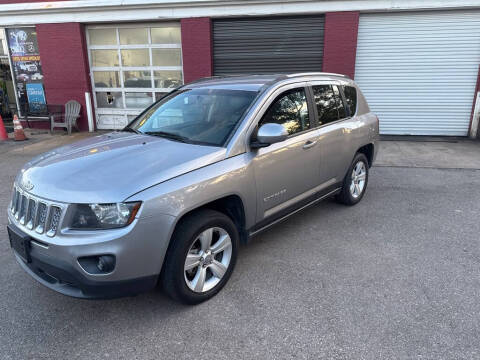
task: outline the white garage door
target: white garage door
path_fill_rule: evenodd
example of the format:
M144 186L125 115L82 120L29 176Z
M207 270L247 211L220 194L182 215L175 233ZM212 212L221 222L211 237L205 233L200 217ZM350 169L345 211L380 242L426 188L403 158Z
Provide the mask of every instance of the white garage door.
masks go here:
M473 99L480 60L480 10L464 12L451 11L414 13L368 14L360 16L355 78L363 91L371 108L380 117L380 133L385 134L439 135L466 136L468 132Z

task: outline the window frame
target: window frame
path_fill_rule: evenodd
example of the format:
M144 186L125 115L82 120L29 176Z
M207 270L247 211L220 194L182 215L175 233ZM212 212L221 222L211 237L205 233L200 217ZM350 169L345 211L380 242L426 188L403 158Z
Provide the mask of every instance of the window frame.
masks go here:
M313 111L313 106L311 90L307 85L299 85L301 86L296 86L283 90L270 102L265 110L260 117L256 125L255 136L259 128L262 121L271 109L281 97L285 96L286 93L294 91L303 89L306 97L308 114L309 114L310 128L291 134L287 135L287 140L306 133L310 132L318 127L318 120Z
M349 113L349 110L346 104L345 98L342 87L344 85L334 81L317 81L308 83L309 90L311 93L311 100L313 105L315 117L315 122L317 125L316 129L317 129L344 121L352 118ZM313 88L315 86L321 86L323 85L328 85L332 86L332 92L333 90L333 86L337 86L343 105L345 111L346 117L324 124L319 124L319 119L318 112L314 97Z

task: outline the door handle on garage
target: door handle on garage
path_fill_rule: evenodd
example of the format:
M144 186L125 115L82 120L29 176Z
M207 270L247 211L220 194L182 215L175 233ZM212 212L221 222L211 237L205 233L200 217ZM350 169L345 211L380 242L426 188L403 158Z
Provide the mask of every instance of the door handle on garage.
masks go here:
M303 149L308 149L316 145L317 143L317 141L313 141L309 140L303 145Z

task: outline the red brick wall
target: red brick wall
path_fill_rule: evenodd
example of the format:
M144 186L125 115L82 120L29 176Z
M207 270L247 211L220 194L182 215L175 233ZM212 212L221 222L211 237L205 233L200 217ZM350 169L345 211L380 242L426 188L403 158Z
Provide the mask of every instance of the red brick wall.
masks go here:
M211 22L210 18L189 18L185 19L181 19L181 32L182 46L183 62L184 80L186 84L198 78L212 76L213 72L212 55L212 35Z
M88 122L86 113L85 92L91 92L89 73L88 57L87 53L84 26L78 23L62 23L60 24L40 24L36 25L38 42L44 78L44 83L47 101L48 104L64 104L70 100L76 100L82 105L81 112L81 118L79 118L78 123L80 130L88 130Z
M349 76L353 79L355 72L355 60L356 56L357 40L359 17L359 12L333 12L325 14L325 23L324 46L323 71L345 74Z

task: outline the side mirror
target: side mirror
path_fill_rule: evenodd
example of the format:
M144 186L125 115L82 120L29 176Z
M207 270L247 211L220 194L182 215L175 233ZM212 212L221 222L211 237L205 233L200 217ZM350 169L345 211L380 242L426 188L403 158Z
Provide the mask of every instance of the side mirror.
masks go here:
M288 133L286 129L281 124L273 123L266 123L260 127L257 133L257 141L251 142L251 147L254 148L266 147L274 143L282 142L287 139Z

